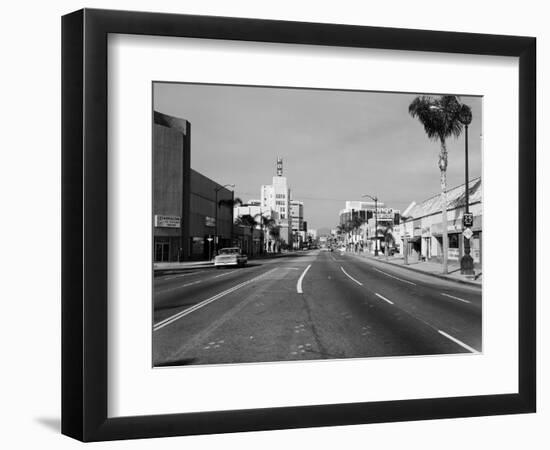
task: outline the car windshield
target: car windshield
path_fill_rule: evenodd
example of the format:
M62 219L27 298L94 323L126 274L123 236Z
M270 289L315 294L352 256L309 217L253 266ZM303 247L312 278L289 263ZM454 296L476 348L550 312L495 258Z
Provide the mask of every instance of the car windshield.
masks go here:
M221 255L227 255L234 254L238 254L240 253L240 249L238 248L224 248L219 251L220 256Z

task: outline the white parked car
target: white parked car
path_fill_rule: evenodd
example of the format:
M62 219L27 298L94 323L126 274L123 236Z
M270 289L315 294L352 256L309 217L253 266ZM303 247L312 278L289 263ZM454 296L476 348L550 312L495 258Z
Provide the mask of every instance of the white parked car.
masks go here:
M214 266L218 268L225 266L236 266L243 267L247 262L247 256L241 253L241 249L237 247L230 248L224 248L220 249L219 254L215 256L214 261Z

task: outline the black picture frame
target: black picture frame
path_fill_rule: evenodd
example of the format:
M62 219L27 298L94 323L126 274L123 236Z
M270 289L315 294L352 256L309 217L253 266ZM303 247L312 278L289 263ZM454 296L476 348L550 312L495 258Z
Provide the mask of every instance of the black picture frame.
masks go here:
M536 38L528 37L446 32L235 18L84 9L62 17L62 433L83 441L92 441L342 425L536 412L536 246L534 242L536 234ZM107 414L108 387L107 374L107 197L107 36L111 33L284 43L488 55L519 57L519 217L518 230L529 236L530 246L519 245L518 325L519 329L519 393L462 397L302 406L109 418Z

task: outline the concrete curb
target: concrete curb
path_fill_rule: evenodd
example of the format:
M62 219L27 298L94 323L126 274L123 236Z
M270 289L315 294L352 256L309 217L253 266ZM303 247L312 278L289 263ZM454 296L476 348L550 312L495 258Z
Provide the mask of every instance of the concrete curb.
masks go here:
M481 289L483 284L466 280L458 279L442 274L438 274L431 272L422 271L410 266L403 265L392 263L392 262L374 258L375 257L362 257L365 259L372 259L375 261L379 262L395 267L399 267L413 272L422 274L430 276L448 281L464 284L477 287Z

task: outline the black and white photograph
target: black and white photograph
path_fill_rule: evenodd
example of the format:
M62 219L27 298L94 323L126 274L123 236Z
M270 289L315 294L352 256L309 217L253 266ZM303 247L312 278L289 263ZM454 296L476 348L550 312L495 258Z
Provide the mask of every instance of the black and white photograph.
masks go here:
M543 125L550 116L550 31L546 4L540 1L443 3L439 0L376 2L209 0L28 1L3 4L2 49L2 237L3 360L1 449L81 450L86 443L94 449L325 450L362 448L392 450L549 449L550 393L543 380L550 378L549 294L550 242L544 231L550 222L549 134Z
M354 358L454 355L471 358L483 352L482 314L483 252L483 97L450 93L415 93L188 83L155 81L152 87L152 249L153 367L330 360Z

